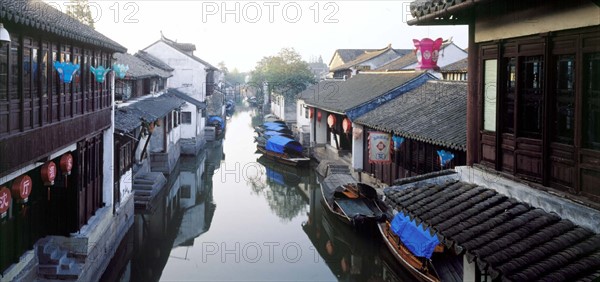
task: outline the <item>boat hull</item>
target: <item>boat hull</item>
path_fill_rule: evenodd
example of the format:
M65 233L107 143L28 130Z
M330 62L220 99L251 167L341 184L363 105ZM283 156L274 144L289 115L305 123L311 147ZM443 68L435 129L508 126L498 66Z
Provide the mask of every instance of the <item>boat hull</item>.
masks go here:
M308 158L290 158L284 154L280 154L266 150L263 146L257 145L257 149L266 157L271 160L273 160L279 163L297 167L306 167L310 164L310 159Z
M395 258L419 281L428 282L439 282L440 280L437 276L430 273L424 273L408 262L412 259L411 254L407 255L398 250L396 246L392 241L391 236L395 236L394 234L390 234L389 230L387 226L387 222L384 221L377 224L378 229L380 233L385 244ZM433 268L433 265L429 264L429 267Z

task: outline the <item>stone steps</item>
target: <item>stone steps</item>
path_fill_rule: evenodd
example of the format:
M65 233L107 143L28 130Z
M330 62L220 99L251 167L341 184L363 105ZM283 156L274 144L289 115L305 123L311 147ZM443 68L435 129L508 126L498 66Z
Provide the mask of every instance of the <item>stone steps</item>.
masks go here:
M38 275L45 279L76 280L82 273L82 263L79 263L76 259L69 257L68 251L63 249L51 238L45 237L47 238L40 239L36 244L36 248L38 260Z

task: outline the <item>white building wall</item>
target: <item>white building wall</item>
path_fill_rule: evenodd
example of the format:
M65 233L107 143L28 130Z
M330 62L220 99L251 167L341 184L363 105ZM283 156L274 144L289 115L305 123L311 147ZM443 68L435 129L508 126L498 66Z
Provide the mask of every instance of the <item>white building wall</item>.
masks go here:
M321 122L317 121L316 124L316 131L315 129L316 136L315 143L319 145L326 144L327 142L327 113L324 112L320 110L316 110L315 113L315 119L317 116L318 112L321 112L322 116Z
M305 114L306 109L305 108L306 105L304 101L305 100L299 99L296 104L297 105L296 116L296 123L299 130L300 131L305 133L309 130L311 122L310 116L307 117Z
M196 106L188 103L186 103L181 107L181 112L190 112L191 114L191 124L186 124L182 123L180 124L181 130L181 138L187 139L191 139L196 138L197 116L196 118L197 114Z
M200 101L205 101L206 95L206 66L187 55L178 51L162 41L159 41L143 50L156 57L173 68L172 76L169 80L169 87L176 88L181 91L186 93Z
M364 127L361 125L353 123L352 125L353 131L356 130L361 131L361 134L356 136L352 133L353 142L352 143L352 167L356 170L362 170L363 168L364 148L364 144L363 140L364 136Z

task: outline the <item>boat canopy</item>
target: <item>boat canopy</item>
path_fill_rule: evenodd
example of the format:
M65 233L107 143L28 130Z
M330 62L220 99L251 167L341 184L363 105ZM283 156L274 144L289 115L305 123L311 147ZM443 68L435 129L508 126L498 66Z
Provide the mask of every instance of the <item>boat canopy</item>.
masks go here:
M271 136L284 136L289 134L285 132L275 131L266 131L265 130L264 135ZM286 136L286 137L290 138L287 136Z
M217 116L211 116L210 118L209 116L208 123L210 124L214 124L212 123L218 122L221 128L222 129L223 129L225 125L223 119L221 117Z
M269 151L280 153L284 153L285 149L289 149L298 153L302 153L302 145L298 142L294 140L287 137L275 135L267 140L265 148Z
M391 222L391 229L401 240L406 247L416 256L430 259L436 246L440 243L436 235L432 236L428 230L423 230L423 228L419 226L407 216L402 213L398 213Z
M284 124L276 122L268 122L263 124L263 127L267 129L274 128L286 128L288 127Z

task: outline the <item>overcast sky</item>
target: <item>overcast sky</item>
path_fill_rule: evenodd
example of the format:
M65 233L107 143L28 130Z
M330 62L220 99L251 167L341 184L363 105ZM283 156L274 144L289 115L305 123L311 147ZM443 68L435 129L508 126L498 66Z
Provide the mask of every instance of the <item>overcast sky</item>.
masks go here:
M467 26L433 26L429 27L407 26L406 21L411 17L408 11L409 1L299 1L292 2L274 1L168 1L164 0L128 1L90 0L90 6L98 31L125 46L131 54L151 44L160 38L160 30L168 38L181 42L194 43L197 49L195 55L215 65L223 61L230 70L250 71L262 57L276 54L283 47L293 47L308 61L321 55L327 64L336 49L374 49L383 48L391 43L394 48L413 48L412 39L426 37L447 39L452 36L455 43L462 48L467 48ZM46 1L58 8L65 10L64 1Z

